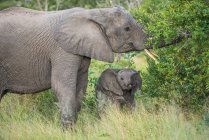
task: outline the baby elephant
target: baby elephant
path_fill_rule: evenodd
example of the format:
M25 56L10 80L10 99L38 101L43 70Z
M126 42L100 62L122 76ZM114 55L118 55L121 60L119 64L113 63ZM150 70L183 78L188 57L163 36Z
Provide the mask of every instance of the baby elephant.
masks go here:
M127 108L132 109L135 105L134 98L134 94L137 90L141 88L142 80L138 72L134 70L130 69L106 69L101 75L97 83L96 88L97 109L97 113L100 114L103 112L108 103L111 103L115 105L120 108L122 108L124 106L129 107Z

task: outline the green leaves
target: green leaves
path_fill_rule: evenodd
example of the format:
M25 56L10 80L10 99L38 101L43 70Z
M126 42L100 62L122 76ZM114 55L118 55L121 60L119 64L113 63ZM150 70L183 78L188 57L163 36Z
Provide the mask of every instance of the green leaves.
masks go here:
M97 6L97 1L95 0L6 0L2 2L0 0L0 9L2 9L13 6L20 6L29 8L39 10L51 11L67 9L74 7L75 7L93 8Z
M148 0L140 7L131 11L135 18L142 22L146 27L148 33L152 34L152 38L148 41L158 44L162 36L166 42L170 42L172 40L180 34L183 34L188 31L192 37L190 39L186 39L182 42L177 45L168 47L163 49L155 49L159 57L159 63L157 64L153 63L152 60L148 59L149 63L148 72L149 73L144 75L144 94L148 94L152 97L158 97L158 96L167 98L172 101L173 99L183 107L192 109L194 111L201 111L200 108L204 106L208 102L209 90L209 75L209 62L208 64L209 56L209 8L204 0L179 1L171 0L164 0L156 2L155 0Z

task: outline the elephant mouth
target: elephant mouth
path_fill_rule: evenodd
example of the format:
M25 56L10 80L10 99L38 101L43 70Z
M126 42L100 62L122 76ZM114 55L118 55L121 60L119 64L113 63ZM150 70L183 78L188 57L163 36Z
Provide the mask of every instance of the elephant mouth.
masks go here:
M129 45L128 46L132 48L134 48L134 44L131 42L127 44Z
M122 53L123 52L128 52L136 50L133 43L131 42L123 44L120 48L120 52Z

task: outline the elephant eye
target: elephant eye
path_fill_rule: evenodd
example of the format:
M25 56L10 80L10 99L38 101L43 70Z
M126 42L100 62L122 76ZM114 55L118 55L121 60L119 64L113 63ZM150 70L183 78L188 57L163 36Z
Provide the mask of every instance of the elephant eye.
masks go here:
M124 80L123 76L122 78L121 76L121 80Z
M129 30L130 32L130 27L125 27L124 30L128 32Z

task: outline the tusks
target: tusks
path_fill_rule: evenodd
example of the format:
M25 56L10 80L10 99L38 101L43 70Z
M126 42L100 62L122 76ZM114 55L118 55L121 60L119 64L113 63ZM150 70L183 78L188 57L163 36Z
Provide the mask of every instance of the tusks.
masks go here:
M144 49L144 50L149 57L153 59L153 60L157 62L156 56L157 58L158 56L154 53L152 52L147 49Z
M156 62L158 62L157 58L155 58L159 56L158 55L152 52L147 49L144 49L144 50L148 56ZM118 63L120 61L122 54L118 53L117 55L116 62Z

